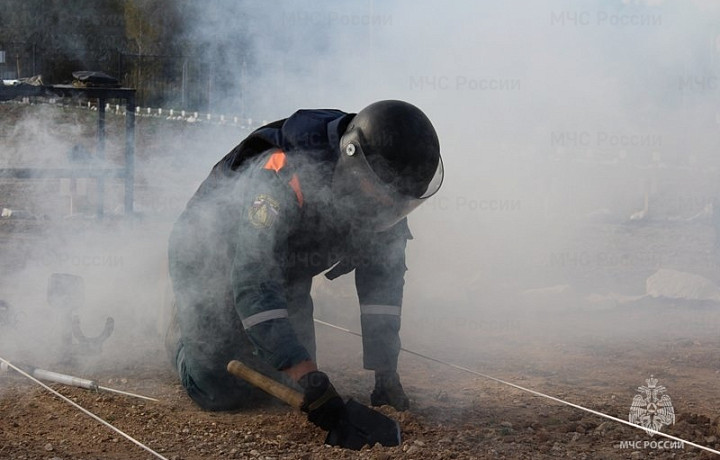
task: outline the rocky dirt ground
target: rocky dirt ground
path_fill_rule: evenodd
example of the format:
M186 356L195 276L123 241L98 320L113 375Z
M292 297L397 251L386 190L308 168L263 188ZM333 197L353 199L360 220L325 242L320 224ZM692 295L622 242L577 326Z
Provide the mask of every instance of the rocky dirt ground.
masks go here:
M562 458L599 459L688 459L715 458L715 454L648 435L643 431L487 378L492 376L626 421L637 388L653 374L671 397L677 420L663 432L716 450L720 449L720 308L716 302L688 302L646 298L626 303L617 302L601 284L611 278L635 287L622 294L642 294L643 280L659 267L657 258L639 263L565 264L558 270L574 292L561 291L563 308L540 309L536 306L554 303L545 296L504 310L482 306L461 321L422 322L410 314L403 327L403 342L410 350L475 371L470 372L406 353L401 356L400 373L412 403L410 411L399 413L388 407L378 409L399 421L403 435L402 445L395 447L376 446L356 452L323 445L324 433L306 421L302 414L280 403L269 403L256 409L230 413L203 413L187 398L166 361L156 325L135 326L132 334L121 316L116 319L116 331L100 354L62 361L33 362L59 372L97 380L102 385L159 399L159 403L54 384L49 386L168 459L332 459L337 458L402 459L539 459ZM0 375L0 459L140 459L154 456L25 378L10 372ZM129 249L122 246L91 259L63 253L38 259L37 242L51 240L56 247L68 243L48 229L55 217L45 220L19 219L2 223L0 246L0 299L13 296L22 274L47 274L57 259L91 272L113 269L116 294L122 297L137 287L121 284L125 271L146 274L130 256L116 257ZM669 226L651 223L630 227L622 223L591 224L578 246L599 255L597 234L617 234L614 251L628 252L640 242L667 249L661 264L710 276L718 275L712 248L712 229L707 223ZM361 346L359 338L318 324L319 362L343 395L367 404L373 380L361 367ZM135 222L126 233L139 232L151 241L160 240L166 225L148 219ZM0 325L0 356L20 359L25 355L9 342L14 326ZM138 143L151 151L158 148L152 130L139 124ZM31 341L55 344L52 333L40 330L26 334ZM83 261L118 261L114 267L79 267ZM588 302L586 294L601 290L604 302ZM41 278L31 294L43 298L45 278ZM8 184L3 182L4 199L21 203L21 196L7 196ZM147 204L147 210L176 203L172 200ZM5 129L1 141L7 143L13 133ZM473 292L474 301L484 304L481 292ZM28 320L18 313L17 324ZM82 223L82 228L97 226L93 223Z
M159 403L56 385L52 387L157 452L170 459L236 458L280 459L341 458L389 459L394 458L501 458L514 459L557 458L613 459L618 458L710 458L714 455L649 436L642 431L477 376L409 356L403 357L402 374L413 404L410 411L399 413L385 406L379 410L399 421L404 436L401 447L372 447L357 453L323 445L324 434L306 421L302 414L280 404L237 413L208 413L199 411L187 398L169 369L157 357L149 356L145 365L112 368L108 364L94 368L90 375L104 385L157 398ZM522 349L513 344L513 356L486 357L488 365L476 365L482 372L625 420L637 386L646 384L637 363L657 362L656 368L673 401L677 417L675 424L662 431L716 449L720 447L720 418L717 413L720 396L716 390L720 367L718 341L687 338L680 341L587 343L582 347L568 345L566 340L530 339ZM1 378L2 394L0 401L0 459L68 459L153 458L150 454L39 387L19 376L7 375ZM356 364L359 346L328 330L321 334L320 347L335 350L321 361L343 394L367 404L371 380ZM78 369L69 368L64 371L78 373Z

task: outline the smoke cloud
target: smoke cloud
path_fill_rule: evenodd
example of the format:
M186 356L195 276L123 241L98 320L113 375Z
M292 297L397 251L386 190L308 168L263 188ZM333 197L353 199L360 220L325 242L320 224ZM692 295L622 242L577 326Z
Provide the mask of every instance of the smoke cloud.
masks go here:
M517 324L517 318L506 311L525 306L531 314L545 305L559 310L585 306L586 295L643 295L645 278L664 265L718 279L714 262L704 252L712 242L707 239L686 250L694 253L695 262L676 257L677 248L647 242L638 227L621 226L645 208L645 195L649 197L649 217L674 222L701 214L715 195L718 83L718 7L712 2L559 1L417 5L411 2L365 2L343 5L331 2L275 3L271 9L248 3L216 3L212 11L198 11L193 34L197 40L232 38L242 29L251 43L248 61L222 62L246 83L242 93L227 94L229 100L241 99L249 112L264 119L283 118L299 107L332 107L354 112L377 99L399 98L421 106L435 123L441 140L447 176L442 192L414 213L410 222L416 238L410 245L404 333L412 334L412 323L423 324L428 316L444 319L449 326L467 319L481 323L488 314L508 315L506 324ZM618 226L611 234L598 223ZM522 294L535 289L536 301Z
M414 238L409 244L402 334L406 345L452 356L457 350L498 351L512 354L511 344L529 335L550 336L559 333L576 340L635 335L698 333L717 337L718 323L703 323L692 309L658 316L640 324L624 322L628 299L646 294L645 279L661 268L673 268L720 280L707 211L718 191L720 7L713 1L538 1L422 3L400 0L389 2L243 2L216 1L186 6L188 41L206 44L208 55L218 57L208 72L216 72L211 111L242 114L256 123L284 118L300 108L338 108L352 113L379 99L403 99L422 108L438 129L447 178L440 192L409 217ZM163 216L151 232L129 225L107 235L55 236L52 244L63 252L52 259L60 264L20 272L5 282L23 302L42 304L42 279L52 271L67 270L87 275L89 304L107 306L94 312L99 325L107 314L118 316L118 330L151 332L161 301L166 237L171 222L214 164L248 133L237 130L193 127L188 131L161 131L145 143L156 155L140 154L138 206L150 215L162 207ZM320 280L316 286L318 316L357 326L359 314L353 307L352 280L345 277L331 283ZM117 266L94 267L95 260L118 261ZM47 129L42 124L34 141L41 141Z
M281 4L271 10L247 4L237 7L248 20L254 59L250 70L236 69L247 80L243 97L249 111L268 119L282 118L300 107L335 107L354 112L377 99L404 99L424 109L439 130L447 176L442 191L410 217L415 240L410 243L403 332L407 346L496 347L508 336L561 333L583 339L621 334L685 334L681 324L694 321L694 311L627 329L618 327L625 298L645 294L645 279L660 268L669 267L718 279L710 227L681 227L706 209L716 194L718 81L718 7L711 2L549 2L472 3L420 6L410 2L306 3ZM319 303L331 315L351 296L351 279L321 287L336 296ZM645 209L645 222L666 222L667 235L661 237L630 218ZM699 234L692 244L676 247L678 235ZM607 309L607 315L567 316ZM701 330L711 335L718 329L710 323ZM428 331L440 329L431 345ZM352 325L354 311L344 309Z

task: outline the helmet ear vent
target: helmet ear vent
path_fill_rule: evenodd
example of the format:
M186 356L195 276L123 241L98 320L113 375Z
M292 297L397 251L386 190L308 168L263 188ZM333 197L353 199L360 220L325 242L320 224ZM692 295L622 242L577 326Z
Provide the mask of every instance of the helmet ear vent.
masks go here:
M354 144L352 143L351 143L347 145L345 149L345 153L349 156L353 156L356 152L356 148Z

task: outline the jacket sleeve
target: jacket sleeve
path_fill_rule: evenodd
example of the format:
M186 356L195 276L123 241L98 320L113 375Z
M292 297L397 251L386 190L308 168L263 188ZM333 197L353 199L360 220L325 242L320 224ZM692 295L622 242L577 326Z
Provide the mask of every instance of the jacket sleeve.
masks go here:
M301 345L288 319L288 308L285 290L285 264L288 248L288 233L298 215L298 204L289 188L273 171L260 169L245 184L248 190L240 204L242 214L236 237L235 252L231 276L235 307L249 338L256 348L256 353L265 361L276 369L281 370L310 358L308 351Z
M387 231L375 234L369 245L363 261L355 269L355 279L361 312L364 367L371 370L382 371L396 371L398 356L401 345L399 335L404 282L404 276L407 269L405 263L405 252L407 240L412 238L407 223L406 218Z

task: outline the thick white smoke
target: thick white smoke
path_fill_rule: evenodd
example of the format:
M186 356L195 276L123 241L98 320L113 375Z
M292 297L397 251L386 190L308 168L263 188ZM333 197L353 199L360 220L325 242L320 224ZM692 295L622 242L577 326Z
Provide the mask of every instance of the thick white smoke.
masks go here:
M282 118L301 107L333 107L355 112L376 99L397 98L417 104L432 118L439 132L447 174L442 192L410 216L415 239L410 244L403 334L409 344L423 345L430 339L426 332L440 325L439 340L462 336L482 344L484 336L544 331L583 334L591 321L594 334L610 334L617 319L582 318L570 323L565 313L616 305L615 297L644 294L646 278L659 268L671 267L718 279L714 260L706 253L712 246L711 227L704 227L703 240L682 248L647 240L642 230L621 226L644 209L647 194L652 219L673 222L701 214L715 195L718 91L717 66L720 61L718 9L712 2L575 2L567 1L429 4L366 1L350 5L327 2L275 3L270 9L247 3L237 7L250 22L241 26L229 20L228 28L249 27L253 61L245 76L244 100L249 110L266 119ZM343 308L352 280L344 280L343 297L327 300L327 309L342 308L351 319L355 312ZM235 4L216 4L215 16L233 11ZM657 324L645 328L642 333L657 334ZM225 29L214 27L213 36L222 36ZM202 18L195 32L204 35ZM667 334L678 321L666 322ZM682 250L695 257L680 257Z
M338 108L352 113L379 99L402 99L422 107L438 129L447 177L441 192L412 214L410 222L415 239L409 243L403 334L407 346L434 347L441 353L459 349L501 348L524 334L557 333L593 337L634 332L617 326L623 314L610 314L608 318L589 313L595 309L619 310L614 298L644 294L645 279L660 267L675 268L720 280L712 249L712 227L681 227L676 224L701 213L717 194L720 39L720 8L712 1L537 1L421 3L404 0L388 2L244 2L221 0L190 5L189 40L207 44L208 53L219 56L212 68L231 73L238 83L231 93L215 86L213 100L219 111L240 112L257 122L287 117L298 108ZM147 155L139 191L165 193L172 213L178 211L210 169L245 133L196 129L181 135L158 135L153 144L162 155L156 160ZM132 238L95 251L100 257L121 257L123 266L95 285L115 306L135 320L153 317L161 277L149 273L162 265L165 224L159 226L149 248L136 244L145 237L132 229L118 235ZM350 280L345 278L319 287L318 315L343 311L334 318L357 325ZM692 311L661 324L646 324L637 330L644 334L673 333L683 324L696 324ZM644 211L649 219L631 222L632 213ZM706 323L701 331L713 335L719 326ZM86 269L89 279L100 273L92 266ZM642 226L652 217L655 231Z
M691 267L673 256L675 249L647 243L630 228L626 239L588 224L600 222L622 224L644 209L646 193L655 219L687 219L701 212L715 195L718 84L717 67L720 61L718 7L712 2L563 1L431 4L365 1L347 5L330 2L273 3L272 7L224 2L198 12L197 37L231 37L242 27L251 37L252 62L247 70L237 63L236 74L244 77L243 100L249 111L267 119L283 118L300 107L333 107L355 112L376 99L395 98L415 103L428 113L438 129L448 176L441 193L410 217L416 240L410 243L405 324L405 334L412 334L412 324L433 324L422 318L443 319L447 325L482 322L490 313L525 306L532 311L548 305L564 310L583 305L586 294L642 294L646 277L659 267L667 265L716 277L713 261L701 254L706 267ZM522 293L531 289L555 288L562 293L568 284L573 294L528 299ZM633 276L612 275L630 270Z

